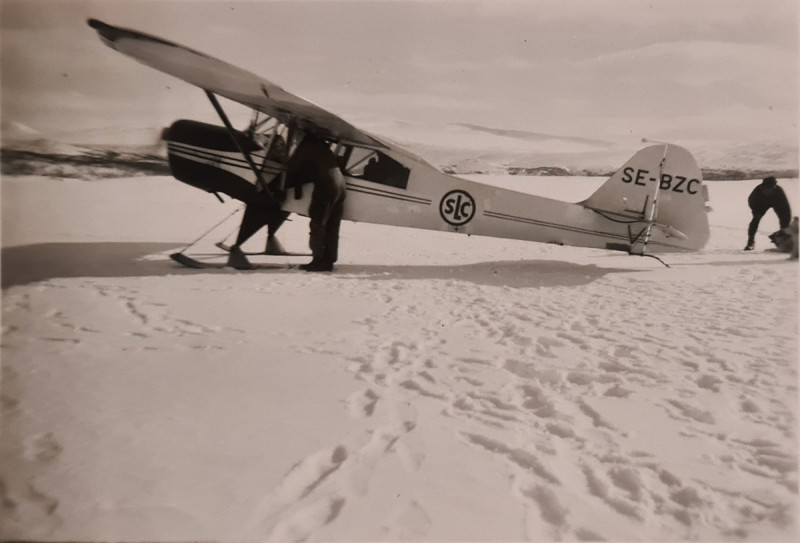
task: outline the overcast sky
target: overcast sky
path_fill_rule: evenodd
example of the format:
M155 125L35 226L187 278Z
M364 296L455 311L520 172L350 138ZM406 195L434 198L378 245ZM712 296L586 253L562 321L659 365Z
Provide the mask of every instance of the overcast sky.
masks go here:
M650 137L679 143L699 140L741 142L770 139L796 141L798 113L798 8L796 0L632 0L344 2L311 2L112 0L1 0L2 117L53 135L89 127L164 125L179 117L215 118L202 91L139 64L103 45L85 20L90 17L176 41L252 71L352 121L370 126L380 119L438 123L462 122L564 135L609 139Z

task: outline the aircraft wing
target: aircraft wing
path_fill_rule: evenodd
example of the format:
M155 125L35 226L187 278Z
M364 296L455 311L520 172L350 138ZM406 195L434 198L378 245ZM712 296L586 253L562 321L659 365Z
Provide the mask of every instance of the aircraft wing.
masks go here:
M87 23L97 31L103 42L112 48L135 59L141 63L178 78L205 90L232 100L276 118L284 123L294 122L300 129L353 143L385 148L384 144L335 115L308 101L286 91L277 85L250 72L186 47L136 31L112 26L91 18Z

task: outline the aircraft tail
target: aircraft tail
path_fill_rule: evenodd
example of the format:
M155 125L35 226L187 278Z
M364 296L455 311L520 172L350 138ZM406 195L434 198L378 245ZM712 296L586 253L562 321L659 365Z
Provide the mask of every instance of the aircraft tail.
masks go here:
M672 250L699 250L705 246L710 235L707 213L708 194L700 169L691 153L682 147L670 144L648 146L638 152L603 184L596 192L581 204L616 222L630 223L631 245L623 248L632 253L654 252Z

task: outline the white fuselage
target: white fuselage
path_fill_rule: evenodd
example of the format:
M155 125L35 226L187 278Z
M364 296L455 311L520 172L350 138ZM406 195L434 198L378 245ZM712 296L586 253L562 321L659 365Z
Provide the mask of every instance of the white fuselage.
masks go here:
M372 223L565 245L627 250L646 226L646 221L600 213L583 205L533 195L476 182L443 173L427 164L387 151L389 155L410 168L408 187L401 189L372 182L359 178L347 177L347 199L345 203L344 219ZM653 229L649 242L650 251L660 252L696 250L692 244ZM291 190L282 209L306 216L312 187L306 187L300 199L294 199Z

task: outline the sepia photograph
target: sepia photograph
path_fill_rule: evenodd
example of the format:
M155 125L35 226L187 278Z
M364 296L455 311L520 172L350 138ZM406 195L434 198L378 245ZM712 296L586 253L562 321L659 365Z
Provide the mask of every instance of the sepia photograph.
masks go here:
M800 131L800 4L786 0L0 0L0 326L0 542L314 542L463 541L790 542L798 540L798 235Z

